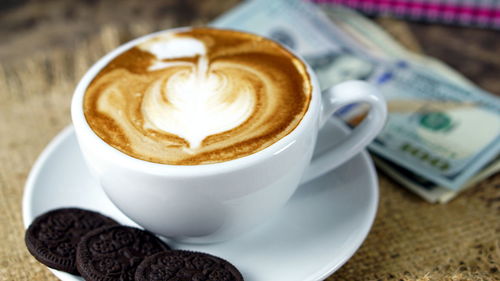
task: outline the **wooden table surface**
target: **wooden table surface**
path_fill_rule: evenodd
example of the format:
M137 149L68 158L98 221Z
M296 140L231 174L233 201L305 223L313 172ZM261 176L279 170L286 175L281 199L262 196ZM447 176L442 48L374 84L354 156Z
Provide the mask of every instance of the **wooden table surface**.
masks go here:
M98 58L115 46L143 33L180 26L205 24L236 5L240 1L152 0L148 1L116 0L80 0L76 1L54 0L2 0L0 4L0 103L0 237L0 280L56 280L51 274L28 254L24 246L20 207L24 182L35 159L51 138L69 122L69 102L72 90L86 68ZM381 194L379 209L375 223L366 241L353 258L328 280L500 280L500 176L492 176L446 205L434 205L426 203L379 172L379 182ZM407 22L380 17L377 21L409 49L438 58L451 66L489 92L500 95L500 31Z

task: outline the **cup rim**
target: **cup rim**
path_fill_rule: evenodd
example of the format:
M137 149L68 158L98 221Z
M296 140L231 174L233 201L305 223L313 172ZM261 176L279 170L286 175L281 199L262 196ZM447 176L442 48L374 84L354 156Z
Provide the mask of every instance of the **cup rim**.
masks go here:
M304 64L311 83L311 98L307 109L304 115L296 127L289 133L277 141L261 150L245 156L223 162L193 165L177 165L152 162L133 157L115 148L104 141L92 130L85 117L83 110L83 99L88 86L101 69L117 56L136 45L153 37L168 33L175 33L182 32L196 27L180 27L163 30L144 35L127 42L117 47L102 57L89 68L78 83L74 91L71 103L71 116L73 125L78 138L85 137L89 137L92 144L98 146L107 153L108 160L121 166L125 166L131 169L141 171L147 174L163 175L167 173L171 175L198 175L202 176L212 174L219 174L236 170L255 165L263 160L278 154L290 148L294 144L297 137L305 131L307 126L312 122L318 123L313 125L319 126L319 115L322 107L320 98L321 94L319 83L315 74L307 62L299 55L288 47L270 38L250 32L235 29L225 28L217 28L209 26L204 26L203 28L230 30L238 32L246 33L265 38L278 44L300 60Z

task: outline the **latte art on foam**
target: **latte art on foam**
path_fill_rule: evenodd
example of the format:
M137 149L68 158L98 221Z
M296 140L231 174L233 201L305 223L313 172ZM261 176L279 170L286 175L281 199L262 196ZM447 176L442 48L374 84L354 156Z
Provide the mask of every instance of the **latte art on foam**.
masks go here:
M93 81L86 92L84 106L85 116L91 127L103 140L123 152L140 159L161 163L186 165L222 162L248 155L269 146L287 134L297 126L308 107L311 91L311 86L304 65L290 53L274 42L254 35L232 31L202 28L180 33L170 33L152 38L125 52L110 62Z
M247 120L253 111L257 100L254 95L255 89L238 75L229 75L224 72L224 68L216 64L208 71L208 59L202 54L196 63L187 63L185 69L180 70L164 80L160 79L154 82L144 93L141 109L144 120L145 129L152 129L176 135L186 140L189 144L189 151L195 150L200 147L201 143L206 137L230 130L235 128Z

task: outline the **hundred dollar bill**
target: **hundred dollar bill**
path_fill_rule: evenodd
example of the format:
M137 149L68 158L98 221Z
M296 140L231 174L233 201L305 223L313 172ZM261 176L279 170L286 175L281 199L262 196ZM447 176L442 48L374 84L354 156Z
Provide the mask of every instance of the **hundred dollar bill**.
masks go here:
M500 151L500 104L499 99L483 92L454 85L427 73L411 68L403 63L392 69L382 73L372 81L382 92L388 103L389 115L386 126L369 147L371 151L415 173L449 189L458 190L475 174L485 165L497 156Z
M385 129L369 147L371 151L440 186L457 191L500 152L500 103L498 99L480 90L462 76L436 60L412 54L397 44L373 25L339 9L329 13L331 20L313 4L296 0L277 0L273 1L253 0L244 3L215 21L214 26L251 31L274 39L292 48L310 64L316 72L323 89L348 79L364 79L378 86L388 102L390 114ZM363 106L351 105L336 114L353 125L366 110Z
M481 95L482 91L470 81L462 75L437 59L408 51L379 26L370 20L355 11L340 6L322 5L321 8L336 26L351 37L356 43L373 56L377 56L379 60L394 61L396 65L406 62L412 63L411 74L420 77L424 71L425 76L434 78L432 80L446 81L457 87L472 91ZM458 194L459 190L463 189L484 178L500 171L500 161L498 157L484 167L457 189L453 190L440 186L424 177L414 174L409 170L395 164L386 159L374 157L376 165L401 183L427 200L433 202L446 202ZM343 118L349 120L356 116L356 112L350 112L350 118ZM495 125L488 127L494 131ZM478 143L479 137L472 143ZM419 81L419 77L411 80ZM489 155L494 156L495 152Z

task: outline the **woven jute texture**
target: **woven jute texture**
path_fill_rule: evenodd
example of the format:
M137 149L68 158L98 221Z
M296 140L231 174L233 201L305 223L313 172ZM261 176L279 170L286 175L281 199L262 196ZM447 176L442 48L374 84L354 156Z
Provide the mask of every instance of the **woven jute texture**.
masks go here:
M500 175L493 176L465 192L447 205L432 205L421 200L379 172L380 196L379 210L371 232L359 250L345 265L326 280L500 280ZM21 215L21 202L25 180L36 158L49 141L64 127L70 124L70 99L75 85L91 64L104 54L129 39L154 31L159 26L151 25L128 25L124 26L104 26L92 36L81 42L71 50L57 49L39 54L27 54L25 58L0 64L0 280L57 280L48 270L29 255L23 242L24 232Z

